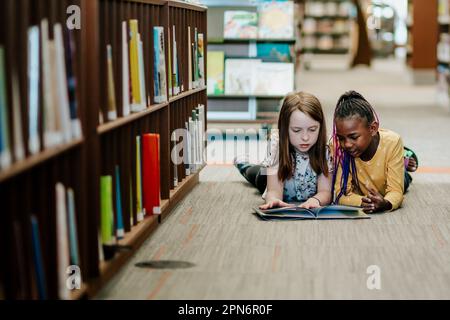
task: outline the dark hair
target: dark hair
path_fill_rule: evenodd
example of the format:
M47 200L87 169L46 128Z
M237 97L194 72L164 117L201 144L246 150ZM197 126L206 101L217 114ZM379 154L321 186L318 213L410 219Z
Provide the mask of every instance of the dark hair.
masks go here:
M314 95L304 92L295 92L287 95L284 99L279 115L278 123L279 135L279 160L278 177L280 181L284 181L291 177L295 168L295 162L291 160L295 150L289 141L289 122L292 114L296 109L306 114L316 121L320 123L320 127L317 142L309 149L308 153L310 157L310 163L313 170L319 175L322 173L328 177L328 167L326 159L327 140L325 119L320 101Z
M353 157L341 147L336 132L336 119L346 119L354 116L358 116L367 121L367 125L369 125L375 121L379 124L379 119L375 111L368 101L358 92L352 90L346 92L339 98L335 108L333 126L332 142L334 150L333 165L332 194L334 198L333 204L338 202L342 195L346 194L349 175L351 171L353 183L358 189L360 189L354 156ZM342 168L342 174L340 184L340 190L339 194L335 196L335 185L339 164Z

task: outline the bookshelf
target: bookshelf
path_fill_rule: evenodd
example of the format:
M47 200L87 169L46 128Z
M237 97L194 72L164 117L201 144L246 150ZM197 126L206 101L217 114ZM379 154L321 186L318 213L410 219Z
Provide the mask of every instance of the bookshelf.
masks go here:
M285 94L294 90L295 58L294 48L297 41L294 17L298 4L293 1L281 2L284 7L275 1L271 3L254 1L205 1L208 6L208 44L210 67L210 82L208 90L208 122L213 123L253 123L257 124L272 123L276 120L279 105ZM278 17L282 14L287 18L280 19L287 22L282 27L287 31L270 33L265 31L271 20L265 16ZM279 69L279 74L285 74L284 81L284 86L276 84L282 82L275 77L269 76L270 68ZM273 112L274 118L261 117L261 113ZM242 26L234 30L232 21ZM248 74L241 76L239 69ZM248 27L243 27L246 23L250 23ZM240 20L243 15L248 17ZM265 86L259 83L265 81ZM279 29L281 24L277 24Z
M4 50L5 63L0 73L4 75L7 97L13 97L5 103L12 160L9 165L0 167L0 197L4 219L0 225L1 242L12 245L0 246L0 254L9 258L0 266L0 288L5 299L62 299L61 257L65 256L61 250L61 209L56 203L74 204L77 241L67 241L78 245L78 263L81 273L81 289L70 291L65 298L75 300L93 297L98 291L122 266L179 202L199 182L199 174L205 165L200 162L188 173L184 163L174 165L171 160L171 153L174 143L170 136L175 129L184 129L189 117L201 115L196 106L203 105L205 114L207 109L206 83L206 43L202 56L199 46L200 33L207 37L206 6L172 0L4 0L0 6L0 45ZM63 46L68 42L65 27L69 15L66 11L69 6L78 6L82 28L70 31L75 50L71 59L76 85L74 91L69 85L69 103L76 102L76 118L81 125L81 135L51 146L44 144L49 129L43 124L44 106L58 107L46 100L45 71L49 64L41 56L38 78L38 139L41 143L38 152L32 152L28 143L32 125L30 103L33 94L28 88L30 61L34 55L27 48L30 26L38 25L42 31L41 20L48 19L50 40L58 35L55 24L63 26ZM159 166L160 214L148 214L139 223L137 217L137 181L136 167L139 162L135 137L154 132L159 135ZM123 28L123 21L137 20L143 59L138 61L140 70L139 87L142 91L141 110L125 111L126 94L134 95L130 69L129 90L124 90L126 52L131 55L134 51L123 49ZM103 175L110 175L115 183L110 197L116 216L120 205L123 220L124 238L113 240L114 256L110 259L102 259L99 249L99 235L102 223L101 211L102 207L100 182ZM162 26L164 63L154 64L156 31L158 26ZM74 200L67 203L55 189L57 182L73 190ZM173 62L173 52L178 59L177 80L178 92L172 92L172 76L168 74ZM167 78L166 88L155 86L155 72L159 79L162 66ZM24 157L16 157L16 141L23 141ZM65 68L55 68L55 74L65 70L69 77L69 59L65 56ZM116 116L110 119L111 97L115 98ZM200 127L206 131L206 122L202 127L199 120L195 131L201 135ZM175 29L176 52L171 45L174 25ZM40 252L42 264L35 261L35 252ZM36 218L37 228L30 222L32 213ZM17 135L16 123L20 124L21 137ZM35 249L35 239L39 239L40 250ZM42 272L36 272L36 265L42 265ZM130 37L127 41L127 49L132 46ZM114 216L114 230L119 226ZM52 87L58 86L52 77ZM158 100L161 94L166 96L162 101ZM110 57L106 46L111 45ZM201 57L205 67L201 70ZM36 238L35 229L40 232Z
M448 110L450 105L450 4L448 1L438 0L438 12L439 34L439 41L437 45L437 96L439 104Z
M301 34L302 38L301 47L301 52L303 55L303 64L306 69L310 69L314 60L325 59L329 56L338 55L345 57L349 60L352 54L352 37L354 37L354 6L351 0L306 0L302 8L303 14L301 20Z
M438 11L438 0L433 0L425 2L418 0L408 0L408 9L407 28L408 32L407 39L407 56L406 61L410 71L411 79L414 84L431 84L435 83L437 60L437 55L436 51L439 36Z

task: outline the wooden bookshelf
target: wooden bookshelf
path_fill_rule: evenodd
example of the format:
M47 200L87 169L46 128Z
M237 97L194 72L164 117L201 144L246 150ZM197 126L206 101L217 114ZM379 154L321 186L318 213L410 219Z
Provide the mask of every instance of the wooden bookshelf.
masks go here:
M7 169L0 169L0 199L5 216L0 228L0 241L15 246L0 246L0 255L14 257L18 250L23 253L23 262L11 257L0 267L0 285L4 299L28 298L37 299L37 294L32 255L32 237L29 231L31 213L35 214L39 223L40 239L46 279L47 299L58 299L57 237L56 232L55 183L60 182L74 190L80 266L83 283L81 289L71 291L70 300L90 298L121 268L178 203L198 183L200 170L188 176L182 174L184 163L174 168L170 157L172 145L171 134L175 129L182 128L194 109L201 103L207 109L206 86L189 90L187 26L191 26L192 42L195 28L205 36L205 84L206 80L206 42L207 36L206 7L174 0L5 0L0 6L0 44L5 48L7 93L10 97L12 90L11 81L12 73L17 73L20 93L21 123L27 124L28 115L27 70L27 29L47 17L50 29L58 22L65 26L67 17L66 8L71 5L79 5L81 14L82 28L73 32L75 47L76 98L83 136L69 143L32 155L26 150L26 159L13 162ZM135 137L146 133L159 133L161 214L148 216L141 222L131 226L130 220L136 221L136 176L136 150ZM122 116L122 53L121 49L122 21L137 19L143 45L145 89L145 97L150 99L149 106L143 111ZM119 249L114 258L106 261L99 261L98 238L100 223L100 176L114 174L115 165L120 165L120 184L125 236L118 241ZM175 24L180 79L184 91L171 97L167 86L167 102L154 102L153 26L164 26L165 68L168 73L168 32ZM118 111L116 120L99 123L99 112L106 120L104 109L108 104L106 44L111 44L113 57L114 91ZM173 186L175 170L180 173L178 187ZM23 140L26 147L28 126L23 126ZM20 225L19 239L14 236L14 225ZM43 88L40 88L40 101L42 110ZM44 134L40 124L40 141Z

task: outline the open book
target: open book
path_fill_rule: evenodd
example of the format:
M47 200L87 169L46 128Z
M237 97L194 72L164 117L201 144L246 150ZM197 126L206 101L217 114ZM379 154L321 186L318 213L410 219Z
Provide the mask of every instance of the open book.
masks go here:
M264 210L259 209L259 207L253 208L257 216L264 220L280 220L289 219L293 220L314 219L359 219L370 218L370 216L364 213L361 207L338 205L332 205L310 209L301 208L296 205L292 207L281 207Z

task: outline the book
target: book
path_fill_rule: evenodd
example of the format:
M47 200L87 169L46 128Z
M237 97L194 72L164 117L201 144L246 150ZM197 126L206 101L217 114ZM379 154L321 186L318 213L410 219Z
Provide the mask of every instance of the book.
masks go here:
M100 176L100 196L101 224L100 222L101 230L101 234L102 244L106 246L113 245L114 243L114 218L112 186L112 176L108 175Z
M293 62L293 57L292 51L290 45L285 43L257 43L257 58L261 59L264 62Z
M120 182L120 169L118 165L116 165L115 167L115 171L116 199L116 233L117 239L122 239L124 236L124 229L122 211L121 191Z
M0 45L0 169L3 169L7 167L11 164L12 157L11 156L9 128L8 104L6 84L6 73L5 56L5 52L4 47Z
M46 278L42 253L40 235L39 228L39 224L37 219L35 215L31 215L32 248L33 255L34 271L38 292L38 296L39 300L47 300L47 293Z
M172 69L172 60L171 55L172 57L171 44L171 40L170 33L171 35L170 28L169 27L168 34L168 83L169 97L173 95L173 87L172 76L173 78Z
M80 265L79 258L78 244L77 225L76 219L75 198L73 189L69 187L67 190L67 202L68 214L69 234L70 256L70 261L72 265Z
M115 94L114 80L113 65L112 48L110 44L108 44L107 47L107 80L108 102L107 111L108 109L107 115L108 121L111 121L117 119L117 112Z
M192 161L191 158L192 158L191 151L191 136L190 134L188 121L186 121L185 124L185 128L183 136L183 154L185 169L185 175L188 176L191 174L191 169L190 171Z
M367 219L371 217L364 213L361 207L357 207L338 205L332 205L316 208L309 209L301 208L295 203L292 207L272 208L273 209L262 210L257 207L253 208L255 214L263 220L296 220L319 219Z
M141 96L141 110L144 110L147 106L151 104L149 100L150 100L150 98L146 97L146 93L145 72L144 56L143 51L143 43L141 39L141 35L139 33L138 36L138 51L139 73L140 90Z
M173 25L172 32L173 32L172 41L172 47L173 53L172 57L173 65L172 71L173 75L172 76L172 80L173 84L172 85L173 91L173 95L175 95L179 94L181 89L180 86L180 81L178 69L178 62L176 40L176 32L175 25Z
M122 24L122 99L122 116L126 116L130 114L130 84L129 77L130 79L129 65L130 61L128 51L128 36L127 21L123 21Z
M274 38L289 39L294 37L294 1L273 1L263 1L258 4L258 38Z
M208 51L207 68L207 95L220 95L224 94L224 75L225 65L224 67L225 60L225 56L223 51Z
M81 122L78 116L78 105L76 92L77 86L77 82L75 72L77 66L75 56L76 58L75 43L73 33L74 32L70 30L66 30L66 35L65 49L66 57L66 67L67 79L68 91L69 103L70 115L71 127L72 139L77 139L82 137L82 133Z
M140 80L141 80L140 71L139 45L138 32L138 20L133 19L129 21L130 36L129 47L130 68L131 84L131 100L132 102L130 107L132 112L139 112L143 110L142 105L141 85Z
M40 150L39 127L39 81L40 77L39 70L39 54L40 50L39 45L39 26L33 26L28 29L28 68L27 72L28 76L28 147L30 154L37 154Z
M258 35L258 20L257 13L255 12L240 10L232 10L224 12L224 39L256 39Z
M193 87L193 63L192 59L193 59L192 55L192 51L191 32L191 27L189 26L187 27L188 39L188 43L187 41L188 47L188 51L187 49L188 55L188 88L190 91Z
M198 62L198 32L197 28L194 28L194 33L193 52L193 56L192 54L193 61L192 59L193 65L193 79L192 77L193 83L193 88L197 88L198 86L199 73Z
M201 87L205 86L205 73L204 54L204 34L202 33L198 33L198 59L199 79L199 86Z
M166 70L164 40L164 27L153 27L154 53L154 101L157 103L161 103L167 101L167 91Z
M136 206L137 222L138 222L142 221L145 215L145 209L143 208L142 201L143 197L142 194L142 183L141 176L142 178L141 160L142 162L141 153L141 138L140 136L136 136Z
M14 157L15 161L19 161L24 159L25 155L22 127L22 115L20 95L19 80L16 72L13 72L12 79L12 99L13 131L13 143Z
M58 290L59 299L63 299L66 300L70 298L69 291L66 285L66 278L67 276L66 271L70 264L68 220L68 213L66 205L66 191L64 185L59 182L56 185L56 208L57 244Z
M225 59L225 94L233 95L250 95L254 94L255 90L256 83L258 79L257 68L261 63L261 59ZM266 78L261 80L266 81L271 78ZM272 81L269 82L272 84Z
M147 133L142 136L142 162L146 164L142 167L143 201L143 205L147 214L161 214L160 178L160 154L159 150L160 138L159 134Z
M256 80L253 89L253 93L259 95L276 95L283 96L294 90L294 63L270 62L256 64ZM270 82L266 80L270 78Z

